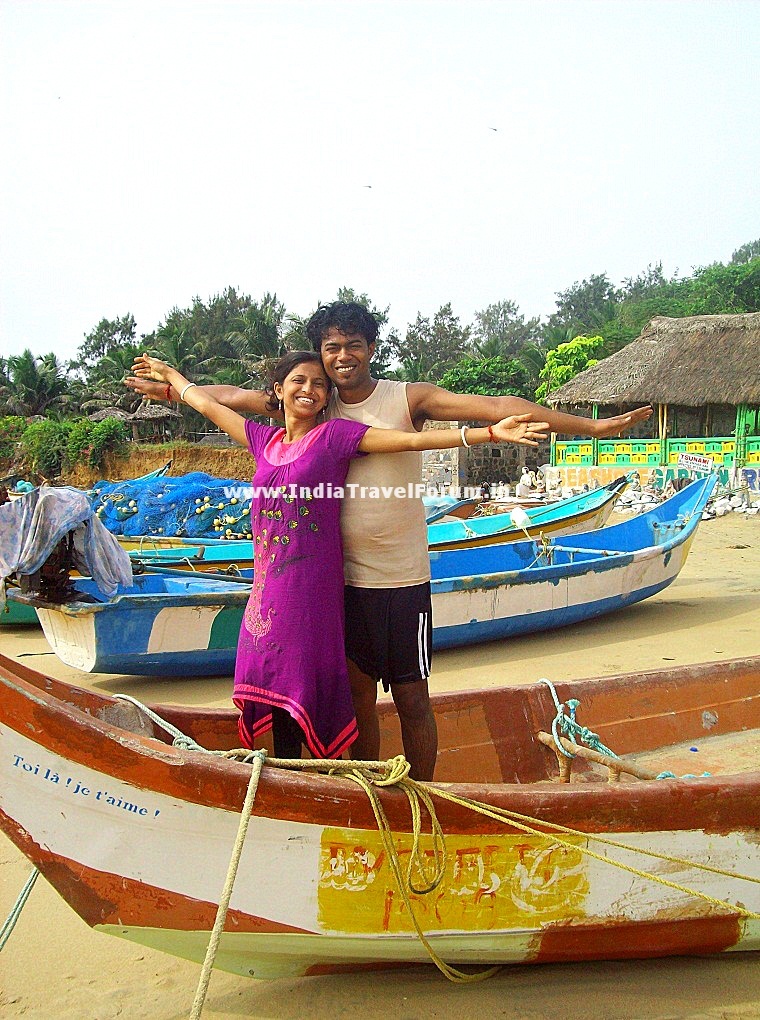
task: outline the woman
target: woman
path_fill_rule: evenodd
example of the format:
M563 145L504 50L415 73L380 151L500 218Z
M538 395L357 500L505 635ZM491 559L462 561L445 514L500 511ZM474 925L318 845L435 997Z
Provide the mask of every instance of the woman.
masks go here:
M253 748L255 739L271 727L277 757L300 758L302 742L316 758L339 757L356 738L357 732L344 655L343 572L340 521L342 491L351 458L368 453L445 449L488 442L523 441L536 446L549 424L528 422L529 415L513 416L487 428L432 430L413 434L368 426L340 418L321 423L320 416L328 402L331 386L316 352L291 352L278 361L272 373L269 410L284 413L285 427L260 425L225 407L165 363L143 354L140 371L173 386L183 401L201 413L252 453L256 461L250 514L254 549L254 579L238 642L233 700L241 712L239 728L243 745Z

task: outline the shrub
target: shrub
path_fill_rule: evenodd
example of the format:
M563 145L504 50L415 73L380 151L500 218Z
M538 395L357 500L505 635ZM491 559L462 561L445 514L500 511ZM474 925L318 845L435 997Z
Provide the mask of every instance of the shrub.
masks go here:
M21 438L21 444L31 469L47 477L57 476L60 472L67 444L69 430L66 423L46 419L40 422L35 422L27 426Z
M126 423L114 418L107 418L95 424L90 437L90 450L88 458L88 462L91 467L100 467L105 451L123 452L130 435L130 429Z
M0 417L0 458L9 458L13 457L14 453L24 431L27 427L27 423L23 417L15 415Z

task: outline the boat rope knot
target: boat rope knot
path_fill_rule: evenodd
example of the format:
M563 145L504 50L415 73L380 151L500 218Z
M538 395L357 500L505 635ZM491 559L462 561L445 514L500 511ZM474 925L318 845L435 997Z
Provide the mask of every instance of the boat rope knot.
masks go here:
M571 758L576 757L573 753L567 750L560 742L558 730L561 729L562 735L574 741L613 758L619 758L614 752L601 742L598 735L590 729L577 723L575 716L580 703L577 699L568 699L567 706L570 712L569 716L564 713L565 705L560 702L555 688L552 682L546 678L541 678L538 682L547 685L551 693L557 712L552 724L552 732L557 750L566 757Z

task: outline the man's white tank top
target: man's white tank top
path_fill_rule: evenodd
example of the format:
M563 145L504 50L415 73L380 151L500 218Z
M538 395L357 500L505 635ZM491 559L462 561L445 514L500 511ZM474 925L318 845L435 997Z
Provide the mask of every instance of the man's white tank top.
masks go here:
M364 588L404 587L426 582L431 579L424 505L414 488L421 483L422 457L420 453L373 454L353 460L348 473L341 519L346 584ZM346 418L378 428L390 428L412 433L416 431L410 416L406 393L406 383L380 379L370 397L358 403L350 404L342 402L334 389L327 410L327 418ZM404 490L404 497L391 492L398 487Z

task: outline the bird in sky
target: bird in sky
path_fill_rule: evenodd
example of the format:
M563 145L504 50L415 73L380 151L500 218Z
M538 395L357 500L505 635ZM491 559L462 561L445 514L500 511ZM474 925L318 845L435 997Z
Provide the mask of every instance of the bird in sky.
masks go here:
M498 129L494 127L492 127L488 128L492 131L497 132L498 130Z

